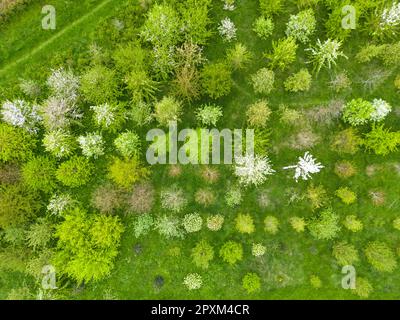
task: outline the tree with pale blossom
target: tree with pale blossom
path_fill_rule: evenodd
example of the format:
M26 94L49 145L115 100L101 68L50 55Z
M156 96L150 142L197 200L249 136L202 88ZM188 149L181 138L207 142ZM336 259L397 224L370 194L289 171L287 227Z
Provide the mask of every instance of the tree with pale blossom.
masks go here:
M44 103L41 107L41 114L43 118L43 122L45 127L50 131L60 129L68 129L69 126L78 120L82 118L82 113L78 109L75 104L70 102L70 100L54 96L50 96Z
M370 116L372 121L376 121L377 122L381 121L390 113L392 109L391 105L384 100L382 99L375 99L372 101L372 105L374 109Z
M39 112L39 108L37 105L31 104L23 100L19 100L10 101L8 100L4 102L2 106L1 111L2 120L7 123L13 126L23 128L30 132L36 133L38 130L38 126L42 118Z
M272 166L268 157L263 157L256 155L247 154L244 156L239 156L236 160L234 171L235 174L239 179L240 184L245 185L243 186L253 185L257 186L263 184L267 179L268 175L271 175L276 171L272 169Z
M303 180L308 180L311 176L311 174L314 174L320 172L320 170L325 167L320 163L318 161L317 163L315 158L308 152L307 151L303 157L299 157L299 161L296 165L288 166L283 168L284 170L291 169L295 169L295 173L294 178L297 182L300 178Z
M229 42L235 39L236 37L236 32L237 30L235 25L231 19L227 17L222 20L221 21L219 26L218 27L219 34L223 37L225 41Z
M71 70L66 70L63 68L58 68L60 69L52 70L51 74L47 80L47 85L51 90L53 95L59 98L68 100L71 103L75 103L78 97L78 93L80 82L78 77L74 75Z
M80 136L77 140L82 150L82 154L88 158L92 158L90 157L96 158L104 154L104 142L102 136L98 134L94 133L90 133L85 136Z

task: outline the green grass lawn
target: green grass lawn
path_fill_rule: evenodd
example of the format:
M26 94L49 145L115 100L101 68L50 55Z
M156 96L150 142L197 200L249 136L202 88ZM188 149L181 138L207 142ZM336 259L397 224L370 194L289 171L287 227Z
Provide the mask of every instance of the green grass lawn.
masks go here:
M276 89L267 98L273 114L269 123L271 131L269 156L277 172L261 187L243 189L243 202L233 210L226 206L224 198L229 185L235 182L231 166L217 166L221 176L216 183L207 185L201 177L202 166L184 166L179 177L168 176L169 166L157 165L152 168L151 181L158 195L163 188L176 184L185 190L190 200L188 206L178 216L197 211L204 217L210 214L221 214L226 218L222 231L212 232L205 228L180 240L167 240L154 231L138 239L132 233L133 217L120 213L125 227L119 254L110 276L78 290L72 281L66 282L65 297L72 299L341 299L359 299L352 292L341 288L341 268L332 256L333 241L316 240L308 232L296 233L289 224L289 218L295 216L309 218L315 214L306 198L290 204L288 192L304 194L310 184L323 185L331 196L330 204L342 219L349 214L356 214L364 224L364 231L355 233L342 228L338 240L345 240L355 245L360 254L360 261L355 265L357 274L369 280L374 288L369 299L399 299L400 275L397 268L393 273L376 272L367 261L362 251L368 241L380 240L390 244L394 250L400 247L399 232L392 227L392 221L400 214L400 176L393 164L400 163L398 151L384 158L362 150L354 155L341 155L331 150L330 145L333 137L339 130L349 127L337 119L330 125L313 122L312 131L320 141L308 149L293 149L287 142L303 128L284 124L279 120L280 104L305 112L316 106L327 106L333 100L348 100L360 97L369 100L380 97L399 107L399 93L394 90L393 81L399 70L393 68L385 81L373 90L366 90L359 80L375 66L355 64L353 57L368 41L355 30L354 35L344 44L344 52L350 59L340 59L334 70L323 69L313 80L311 90L305 93L287 93L282 84L288 76L307 66L306 46L299 45L296 62L283 72L276 71ZM103 24L112 29L112 18L123 14L119 11L129 0L95 0L69 1L54 0L52 4L57 8L57 30L45 31L40 28L40 9L46 1L34 1L24 10L11 18L0 31L0 101L12 97L21 78L43 81L53 66L65 64L77 70L84 70L88 62L88 46L93 43L108 50L110 45L96 30ZM245 45L253 55L247 70L234 72L234 85L231 93L216 102L223 107L224 115L217 128L244 128L246 124L245 114L247 107L262 97L254 93L248 76L269 64L262 54L272 49L272 41L285 37L285 25L290 15L299 12L294 4L287 5L283 13L275 17L276 31L268 40L261 40L252 30L252 24L260 14L258 0L239 0L233 12L223 11L221 1L214 1L212 17L214 31L221 19L228 15L238 28L237 41ZM296 160L308 150L326 167L310 181L293 181L293 172L280 169ZM31 277L21 272L0 269L0 298L4 300L12 289L27 286L35 293L38 285ZM94 161L97 174L87 186L71 192L87 206L92 192L106 177L107 162L114 155L111 150L104 157ZM206 239L214 248L215 257L207 270L198 269L192 262L191 250L201 239ZM226 240L235 240L244 246L244 259L233 266L224 263L218 255L219 249ZM204 52L209 61L223 61L230 46L215 32ZM329 86L329 81L337 70L346 70L353 83L350 89L337 94ZM254 217L256 232L250 235L239 234L235 229L234 220L238 213L249 213ZM334 164L340 160L352 160L359 173L345 181L334 174ZM207 209L194 202L194 193L203 186L211 188L218 201ZM256 272L261 278L261 290L249 295L242 287L242 277L249 272ZM192 103L185 103L185 115L182 127L195 128L196 124L193 112L197 106L213 100L204 98ZM357 193L358 199L354 204L344 205L333 193L341 186L347 186ZM185 276L193 271L202 275L203 285L199 290L188 291L182 283ZM266 215L274 215L280 220L280 230L275 236L264 232L263 221ZM377 189L385 193L385 205L373 206L368 192ZM327 15L321 5L317 15L318 23L317 34L312 38L326 38L322 24ZM251 247L257 241L267 246L267 253L261 258L252 257ZM399 113L392 112L385 122L394 130L400 130ZM262 192L268 192L270 203L266 208L260 207L257 200ZM316 289L310 285L310 278L313 274L321 279L323 287ZM162 276L166 282L160 290L154 287L155 276ZM165 212L158 199L152 211L154 215ZM144 139L147 130L155 126L155 123L137 130ZM93 127L78 127L76 134L92 131ZM105 140L111 144L116 135L106 133ZM366 170L372 166L378 171L369 176ZM166 89L158 93L158 98L168 93ZM135 245L141 245L141 253L135 252Z

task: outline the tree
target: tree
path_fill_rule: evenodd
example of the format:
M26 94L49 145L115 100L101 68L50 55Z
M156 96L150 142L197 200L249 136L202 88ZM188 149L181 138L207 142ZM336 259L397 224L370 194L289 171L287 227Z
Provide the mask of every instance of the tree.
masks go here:
M85 136L81 136L77 138L77 140L82 150L82 154L86 157L89 158L93 157L95 159L104 154L104 142L102 136L98 134L94 133L89 133Z
M267 39L272 35L275 28L275 26L272 19L268 17L262 16L257 18L253 25L253 30L257 35L259 37L262 39Z
M136 157L139 156L141 149L141 141L139 135L132 131L127 131L122 133L114 140L114 144L117 150L120 154L126 158Z
M189 290L196 290L201 288L202 284L202 279L200 275L196 273L191 273L186 276L183 283Z
M365 255L368 261L377 271L390 273L394 271L397 267L397 263L396 258L393 252L387 244L383 242L379 241L373 241L368 243L366 248L364 250Z
M211 98L216 99L226 95L230 93L233 83L231 76L231 72L229 68L226 64L222 63L215 63L206 65L201 72L201 82L202 86L205 91Z
M47 130L52 131L60 129L64 129L65 130L69 128L69 126L75 123L82 118L82 114L75 104L69 100L56 97L49 97L42 105L40 109L43 120L43 124Z
M230 42L236 38L236 32L237 30L235 25L231 19L227 17L222 20L221 21L219 26L218 27L219 34L223 37L224 41Z
M305 219L300 217L291 217L289 221L289 222L294 230L297 232L304 232L306 225Z
M80 84L79 78L73 74L72 70L65 70L63 67L58 69L53 69L50 75L47 80L47 85L50 89L53 95L54 96L62 100L66 100L70 103L74 103L78 98L79 94L78 92Z
M261 284L261 280L259 276L255 273L248 273L243 277L242 281L242 285L243 287L247 292L249 294L253 293L260 290Z
M36 140L23 129L13 127L4 123L0 123L0 160L5 162L14 160L18 161L22 161L32 156L32 150L35 146Z
M69 133L60 129L57 130L52 131L45 134L43 138L43 144L47 152L51 153L54 156L58 158L66 157L71 156L76 146L76 141L74 137Z
M356 126L364 124L370 121L372 115L374 111L374 107L371 103L360 98L354 99L345 105L343 112L343 120L353 126Z
M366 279L361 277L357 277L356 282L356 287L354 291L356 295L357 295L362 298L368 298L369 296L372 292L373 291L373 287L370 282Z
M58 168L56 172L56 178L62 183L66 186L71 187L78 187L84 185L88 183L92 175L93 170L93 166L85 157L75 156L70 159L62 163Z
M129 188L135 183L142 180L147 178L150 173L149 169L143 166L141 162L138 158L122 159L115 157L113 161L108 168L109 174L109 178L115 182L118 185L124 188Z
M197 232L201 230L203 221L201 217L198 213L192 213L190 214L186 214L183 219L182 224L187 233Z
M342 266L348 265L352 265L357 262L359 261L359 257L357 249L351 244L350 244L345 241L342 241L337 243L333 246L332 253L333 257L337 260L338 264Z
M50 241L52 237L53 230L53 226L49 221L44 218L39 218L36 223L32 224L27 231L26 238L28 246L31 247L34 251L46 248Z
M282 0L259 0L260 8L264 16L268 16L279 13L281 11L282 7Z
M332 209L325 209L317 216L312 218L308 223L308 228L311 235L315 238L319 240L329 240L335 238L338 234L340 230L339 221L339 216L334 213Z
M226 262L232 265L241 260L242 260L243 256L243 249L241 244L233 241L227 241L221 248L219 253L221 258Z
M288 78L287 79L284 84L286 90L291 92L308 91L310 88L312 79L311 75L308 71L308 70L304 68L297 73L294 74Z
M224 222L224 218L222 215L216 214L218 215L213 215L208 217L207 220L207 228L211 230L212 231L217 231L221 229Z
M213 125L211 126L216 126L216 125L218 121L223 115L222 108L218 106L211 104L206 104L199 107L196 111L196 119L202 124L208 126Z
M181 102L170 96L166 96L161 100L155 104L155 117L158 122L163 126L168 126L169 122L174 121L179 122L182 114L182 106Z
M183 190L175 185L174 185L170 187L162 190L161 191L160 195L161 207L167 210L175 212L179 212L183 210L183 208L187 205L187 201L188 202L186 198Z
M90 69L85 72L82 76L81 81L81 90L86 100L90 102L98 104L102 104L107 103L114 100L116 96L118 89L118 83L116 80L114 71L100 65L96 65Z
M354 155L359 149L360 145L362 144L362 140L355 129L353 128L349 128L342 131L341 131L335 135L332 143L331 148L338 153Z
M259 70L256 73L251 76L251 82L253 86L254 91L257 93L268 95L274 88L275 77L275 73L267 68L263 68Z
M118 253L118 249L122 233L124 229L118 217L99 215L90 215L84 209L76 208L68 213L65 217L65 220L56 227L55 235L58 239L57 250L54 260L56 266L58 270L80 283L100 280L109 275L114 265L114 260Z
M344 226L349 230L353 232L357 232L362 231L364 227L362 221L361 221L354 215L348 215L343 222Z
M2 120L7 123L13 126L22 128L32 133L36 133L38 131L38 127L39 123L42 119L40 115L38 106L27 102L23 100L16 100L12 101L7 101L3 103L1 110Z
M161 216L156 219L154 227L159 233L161 235L168 239L173 238L183 238L184 236L184 232L181 227L181 223L177 217L164 215L162 216Z
M264 227L265 231L273 235L275 235L279 230L279 221L276 217L272 216L266 216L264 220Z
M273 49L272 53L265 53L264 56L271 61L269 61L271 68L279 68L284 71L288 66L294 62L296 58L296 53L298 46L295 41L296 40L292 37L291 37L281 39L277 42L273 41L272 45Z
M145 70L132 70L129 74L125 76L124 80L127 87L132 97L132 101L144 101L142 100L148 101L154 98L156 93L159 89L158 88L159 83L151 78Z
M227 50L227 59L230 65L232 66L233 70L240 70L245 68L245 67L249 62L251 58L251 54L248 50L246 46L240 43L236 43L235 46Z
M288 37L292 36L298 41L302 43L306 43L310 41L310 36L315 32L316 26L316 20L312 9L308 9L298 13L297 15L291 15L287 24L286 34Z
M213 260L214 256L214 252L213 248L207 241L203 240L200 240L192 250L192 255L191 253L193 263L198 267L205 269L207 269L209 266L210 261Z
M348 205L354 203L357 199L357 195L347 187L342 187L338 189L337 189L335 193L342 201L344 203Z
M114 132L118 130L123 124L125 120L125 113L123 109L119 104L115 104L106 103L98 105L89 107L93 112L93 119L96 125L100 128Z
M248 214L245 214L239 213L235 220L235 224L236 230L240 233L250 234L254 232L255 231L255 227L254 222L252 216Z
M391 105L384 100L382 99L375 99L372 101L372 105L374 109L374 110L371 114L371 120L377 122L384 120L386 116L390 113L392 109Z
M325 167L320 164L321 163L316 162L316 159L311 155L307 151L303 157L299 157L299 161L297 165L289 166L283 168L284 170L291 169L295 169L295 174L294 178L297 182L300 177L304 180L308 180L311 176L311 174L318 173L323 168Z
M270 161L268 157L263 157L247 154L244 156L237 158L234 170L235 174L239 179L239 183L245 186L252 184L256 186L263 184L266 180L268 175L271 175L276 171L272 169Z
M396 152L400 143L400 132L393 132L385 128L383 124L379 125L373 125L372 130L364 135L364 139L362 144L366 149L374 152L375 154L385 156L392 152Z
M314 65L314 69L318 74L321 68L325 66L331 69L332 65L336 65L336 61L339 57L343 57L347 59L347 57L340 49L341 45L342 45L340 41L328 39L323 44L318 38L316 46L311 48L307 49L310 53L310 62Z
M246 111L247 118L248 124L249 122L250 127L259 127L261 128L266 127L267 123L272 112L268 105L268 102L265 100L260 100L255 103L249 106L247 112Z
M50 193L56 186L55 181L56 163L48 157L40 156L38 157L32 158L29 162L25 163L22 168L22 174L25 184L31 189L35 191L42 191L46 193Z

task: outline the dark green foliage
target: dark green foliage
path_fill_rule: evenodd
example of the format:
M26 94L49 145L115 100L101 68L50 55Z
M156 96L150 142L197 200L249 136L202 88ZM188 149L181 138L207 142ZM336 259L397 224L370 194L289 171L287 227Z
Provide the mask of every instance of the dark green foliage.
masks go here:
M231 76L231 72L228 66L223 63L216 63L214 64L210 64L204 67L201 73L201 80L202 86L205 91L211 98L216 99L220 97L224 96L230 93L233 83Z

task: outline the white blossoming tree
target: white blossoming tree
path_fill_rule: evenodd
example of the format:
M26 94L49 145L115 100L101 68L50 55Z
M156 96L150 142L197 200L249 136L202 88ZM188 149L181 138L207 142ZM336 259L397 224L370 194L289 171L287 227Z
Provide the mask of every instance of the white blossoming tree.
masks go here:
M377 122L381 121L390 113L392 109L391 105L384 100L382 99L375 99L372 101L372 105L374 109L374 110L371 114L371 120Z
M123 122L125 118L123 113L118 105L114 105L106 103L101 105L93 106L89 107L93 112L93 117L96 124L99 127L113 131L119 128L119 127Z
M183 284L190 290L195 290L201 288L202 284L202 279L200 275L196 273L190 273L192 274L188 274L184 279Z
M295 173L294 178L297 182L300 178L304 180L308 180L311 176L311 174L314 174L320 172L320 170L325 167L320 163L317 162L309 152L306 152L304 156L303 157L299 157L299 161L296 165L288 166L283 168L284 170L291 169L295 169Z
M43 118L43 122L46 129L51 130L49 131L60 129L66 129L74 122L82 117L82 115L79 111L77 107L68 100L60 97L52 96L47 99L41 107L41 113Z
M395 28L399 27L400 25L400 2L393 2L391 7L389 8L385 8L382 13L379 26L380 31L394 34L395 32Z
M75 148L75 141L74 137L67 132L59 129L46 133L43 139L43 144L47 152L52 154L58 158L66 157L70 156L73 152Z
M224 3L223 8L224 10L231 11L235 10L236 6L235 5L235 0L223 0Z
M242 185L247 186L252 184L256 186L260 185L266 181L268 175L271 175L276 171L272 169L270 161L268 157L263 157L255 155L246 154L245 156L241 156L236 159L235 168L235 174L239 179L239 181Z
M78 77L73 74L71 70L64 70L62 67L56 70L52 70L51 74L47 80L47 85L51 90L53 95L59 98L68 100L71 104L77 101L78 95L78 91L80 82Z
M30 132L37 132L38 128L37 127L42 119L39 113L39 106L31 104L23 100L19 100L9 101L3 103L1 110L2 120L10 125L23 128Z
M327 66L329 69L336 64L336 60L340 57L343 57L347 59L347 56L340 50L342 43L336 40L328 39L322 43L319 38L315 47L310 48L305 50L310 51L310 62L314 64L315 71L318 73L323 66Z
M104 142L102 136L95 133L90 133L85 136L80 136L77 140L82 150L82 154L88 158L92 157L96 158L104 154Z
M236 32L237 30L235 25L231 19L227 17L220 22L220 23L218 30L220 34L224 39L225 41L229 42L235 39L236 37Z

